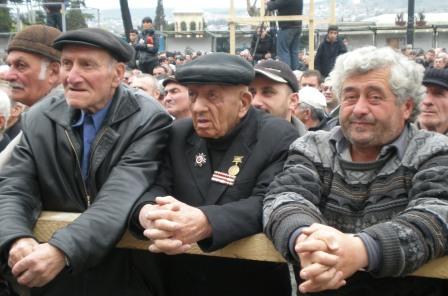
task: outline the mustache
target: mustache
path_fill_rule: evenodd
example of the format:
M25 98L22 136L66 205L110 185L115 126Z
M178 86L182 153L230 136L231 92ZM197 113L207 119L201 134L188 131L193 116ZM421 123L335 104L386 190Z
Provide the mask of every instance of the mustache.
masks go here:
M8 83L11 88L19 88L23 89L24 87L25 86L21 83L15 82L10 82Z
M430 107L426 107L422 106L420 108L420 112L435 112L434 108Z
M366 116L359 117L355 116L350 116L349 118L349 122L352 123L372 124L375 124L376 120L373 118Z

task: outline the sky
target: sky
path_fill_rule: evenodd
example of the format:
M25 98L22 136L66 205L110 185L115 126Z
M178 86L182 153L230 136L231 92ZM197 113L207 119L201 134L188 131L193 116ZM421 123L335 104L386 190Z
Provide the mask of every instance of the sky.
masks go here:
M230 0L163 0L164 7L178 8L187 10L211 8L230 8ZM106 9L119 8L119 0L110 0L106 1L102 0L85 0L86 6L94 8ZM128 3L131 9L134 8L144 8L153 7L155 8L157 4L157 0L128 0ZM245 0L234 0L235 7L239 8L243 8L247 5ZM252 4L254 0L251 0Z

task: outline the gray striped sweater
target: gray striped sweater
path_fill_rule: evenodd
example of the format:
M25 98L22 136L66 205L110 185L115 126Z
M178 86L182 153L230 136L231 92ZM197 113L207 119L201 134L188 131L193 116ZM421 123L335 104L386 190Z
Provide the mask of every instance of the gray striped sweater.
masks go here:
M404 146L401 155L393 147L384 152L378 160L370 163L356 163L344 160L337 152L338 139L342 134L339 126L329 132L321 131L308 134L294 142L290 148L290 154L284 166L284 171L274 179L265 198L263 219L264 231L284 257L291 261L295 261L289 252L288 241L292 233L298 228L315 223L326 224L347 233L358 233L362 231L368 234L380 244L382 257L379 269L375 271L375 276L381 277L400 276L411 273L430 260L447 254L448 236L448 137L442 135L420 130L410 124L402 142Z

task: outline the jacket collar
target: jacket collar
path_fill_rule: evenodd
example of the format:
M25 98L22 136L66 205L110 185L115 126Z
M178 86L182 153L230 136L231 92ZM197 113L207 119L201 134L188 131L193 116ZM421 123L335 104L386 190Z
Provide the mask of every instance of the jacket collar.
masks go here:
M105 124L110 126L125 119L139 110L141 110L134 96L129 89L121 85L116 90L112 99L112 102L108 114L105 119ZM79 110L68 106L65 99L52 104L44 113L47 117L66 128L70 128L79 116Z

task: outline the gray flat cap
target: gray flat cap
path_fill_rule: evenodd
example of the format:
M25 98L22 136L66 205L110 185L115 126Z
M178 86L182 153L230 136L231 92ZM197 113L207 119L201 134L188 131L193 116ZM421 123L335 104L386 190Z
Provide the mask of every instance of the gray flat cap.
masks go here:
M134 56L134 48L110 32L97 28L85 28L81 29L65 32L55 39L53 46L55 49L62 50L64 46L70 44L91 46L103 49L107 51L119 62L127 62Z

